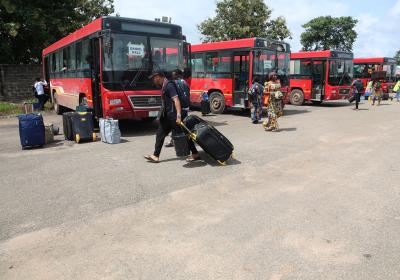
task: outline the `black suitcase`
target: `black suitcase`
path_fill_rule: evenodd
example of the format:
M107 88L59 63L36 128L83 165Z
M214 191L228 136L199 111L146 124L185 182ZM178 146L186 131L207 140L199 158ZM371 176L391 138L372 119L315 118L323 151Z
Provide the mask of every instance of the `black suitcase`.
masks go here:
M192 130L196 124L203 122L207 122L205 121L196 115L188 115L183 121L185 126L190 130Z
M73 139L74 139L76 143L78 143L82 141L96 141L96 135L94 132L93 117L91 112L74 112L74 113L71 118L72 120L72 127Z
M211 113L210 107L210 103L207 99L207 102L206 100L202 100L201 103L201 112L203 116L207 115L207 114Z
M72 129L72 116L77 113L75 112L67 112L63 114L63 132L66 140L73 141L74 139L74 137Z
M348 99L349 102L351 103L355 101L355 96L353 95L351 95Z
M184 133L182 132L175 135L172 135L172 138L174 143L174 147L176 152L176 156L179 157L184 157L190 155L190 152L188 142L188 136Z
M231 158L233 153L234 147L232 143L220 132L217 129L205 122L200 122L194 126L194 128L190 131L182 122L181 125L189 134L189 138L190 136L202 149L219 163L222 165L225 165L226 161Z

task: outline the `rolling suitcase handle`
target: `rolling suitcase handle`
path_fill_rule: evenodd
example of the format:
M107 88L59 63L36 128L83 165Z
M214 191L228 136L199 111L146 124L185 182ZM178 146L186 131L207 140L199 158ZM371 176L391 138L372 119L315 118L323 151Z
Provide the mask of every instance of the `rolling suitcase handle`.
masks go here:
M194 141L196 141L196 134L195 134L188 129L185 124L181 121L180 121L179 125L188 133L188 137L192 139Z

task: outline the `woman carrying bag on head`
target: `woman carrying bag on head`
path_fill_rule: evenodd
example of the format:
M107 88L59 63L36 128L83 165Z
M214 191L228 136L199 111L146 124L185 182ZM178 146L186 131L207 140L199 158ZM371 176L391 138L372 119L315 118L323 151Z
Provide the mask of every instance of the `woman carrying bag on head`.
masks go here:
M268 80L265 84L265 89L264 93L265 97L264 103L268 109L268 119L263 124L264 129L267 131L278 131L279 127L277 120L282 114L282 105L283 93L279 90L281 89L281 85L275 72L271 72L268 76Z

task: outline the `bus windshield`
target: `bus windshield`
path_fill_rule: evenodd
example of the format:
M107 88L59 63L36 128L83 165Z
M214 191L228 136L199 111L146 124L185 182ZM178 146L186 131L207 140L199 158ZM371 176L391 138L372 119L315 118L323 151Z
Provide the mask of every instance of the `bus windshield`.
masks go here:
M112 90L152 89L154 87L148 77L153 71L160 70L170 72L178 68L184 69L183 54L183 41L174 39L150 37L125 34L111 34L111 47L109 51L104 47L103 54L103 82L105 87Z
M253 67L253 76L258 76L261 81L265 81L266 78L270 72L276 72L281 82L282 86L288 86L288 80L289 54L284 52L279 52L271 50L257 50L254 52Z
M353 74L353 64L352 60L347 60L341 59L343 60L332 60L330 61L329 70L329 74L328 83L333 86L349 86L352 84Z

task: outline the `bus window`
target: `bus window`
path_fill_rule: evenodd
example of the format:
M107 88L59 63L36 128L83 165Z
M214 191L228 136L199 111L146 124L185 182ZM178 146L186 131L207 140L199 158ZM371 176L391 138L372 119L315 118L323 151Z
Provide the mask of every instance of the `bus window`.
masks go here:
M311 75L311 62L309 61L293 60L291 61L290 62L290 74L293 75L301 75L306 76Z
M153 62L153 69L162 69L165 71L171 71L177 68L184 69L184 65L182 53L183 49L183 45L180 41L172 39L156 38L150 38L151 49Z
M75 45L70 45L68 48L68 54L69 54L67 62L67 69L70 70L75 70L76 68L75 48Z
M198 78L204 77L204 67L203 54L201 53L193 53L191 63L192 61L192 73L193 77Z
M63 58L62 63L62 70L69 70L67 66L69 58L69 49L70 48L66 47L62 50L63 57L62 55Z
M56 61L56 72L60 72L62 67L61 68L62 53L61 51L57 51L55 55Z
M76 45L76 54L75 52L76 60L76 68L79 69L89 69L90 67L90 60L91 58L90 53L91 55L90 48L90 42L89 40L85 40L81 42L78 42Z
M57 72L57 66L56 57L56 53L52 53L51 56L51 72L53 73Z

